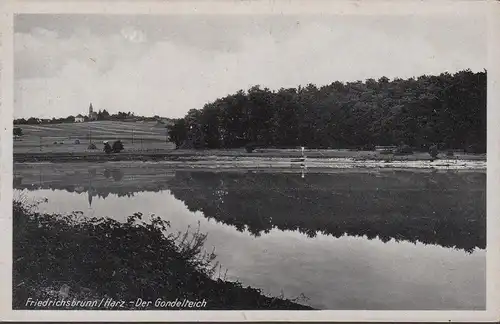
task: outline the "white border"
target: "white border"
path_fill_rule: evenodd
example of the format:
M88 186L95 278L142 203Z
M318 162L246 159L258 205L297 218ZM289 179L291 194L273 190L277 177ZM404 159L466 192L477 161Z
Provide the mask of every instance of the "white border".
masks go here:
M155 321L288 321L397 321L401 322L416 321L496 321L500 319L499 277L500 263L498 231L500 227L500 201L499 197L500 171L500 134L498 126L500 122L500 65L500 1L475 0L465 1L415 1L411 0L371 1L270 0L254 1L247 0L163 1L152 2L140 1L74 1L0 0L2 57L1 66L1 124L0 132L1 180L0 202L1 206L0 226L1 252L1 270L2 286L0 298L0 320L47 321L120 321L142 320ZM11 311L11 300L12 216L12 141L13 83L13 13L20 13L165 14L203 14L254 15L259 14L290 15L294 14L391 15L425 14L442 15L450 14L459 15L472 12L486 13L488 20L488 107L487 216L487 311L481 311L117 311Z

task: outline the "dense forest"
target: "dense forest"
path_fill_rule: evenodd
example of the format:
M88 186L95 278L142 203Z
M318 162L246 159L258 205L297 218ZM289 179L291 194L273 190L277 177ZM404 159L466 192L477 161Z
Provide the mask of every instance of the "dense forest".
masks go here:
M184 118L176 119L169 135L179 148L233 148L248 145L268 147L349 148L365 149L380 145L408 145L417 150L426 150L432 145L436 145L441 149L465 149L471 152L482 153L486 152L486 71L477 73L467 70L453 74L443 73L438 76L421 76L417 78L390 80L386 77L346 83L336 82L320 87L310 84L305 87L282 89L275 91L255 85L246 92L242 90L206 104L203 108L190 110Z

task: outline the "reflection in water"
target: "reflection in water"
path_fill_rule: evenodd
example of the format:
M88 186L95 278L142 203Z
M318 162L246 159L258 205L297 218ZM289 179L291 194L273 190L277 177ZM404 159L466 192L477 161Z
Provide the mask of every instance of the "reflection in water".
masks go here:
M298 181L294 175L249 173L245 174L194 172L178 172L169 184L172 193L176 198L185 202L190 211L202 211L205 217L236 227L240 231L247 230L257 237L275 228L283 230L297 230L312 238L321 233L340 237L346 234L353 236L364 236L371 239L378 237L384 243L392 239L454 247L471 251L475 248L485 248L485 195L481 178L472 178L473 184L461 187L462 183L446 174L419 175L419 181L414 181L412 174L402 173L382 178L367 174L338 174L332 175L312 174L305 180ZM225 192L224 203L220 203L220 192Z
M475 251L471 254L438 246L397 242L393 239L385 243L377 239L372 240L344 235L339 238L319 233L312 239L296 231L269 230L268 234L256 238L247 232L236 231L233 226L212 221L199 212L190 212L184 202L177 199L168 191L139 193L130 198L110 194L107 199L96 199L91 210L87 209L85 195L58 190L38 190L24 193L34 197L47 197L49 202L40 206L42 211L68 213L74 210L82 210L89 216L107 216L124 222L127 216L139 210L147 214L160 215L171 223L173 233L185 230L187 226L196 226L200 221L200 230L209 235L205 247L209 251L214 247L222 265L228 269L228 278L258 288L272 295L279 295L283 292L288 297L296 297L302 293L308 297L312 307L324 309L485 309L485 251ZM226 192L231 193L225 181L214 184L214 188L227 188L216 192L221 199L215 204L222 207L228 203Z
M23 177L18 177L14 176L13 179L13 184L14 188L16 188L22 185L22 183Z
M121 181L123 178L124 174L122 170L117 168L112 168L114 169L105 169L104 172L103 176L109 179L109 178L113 178L114 181Z
M207 250L214 246L220 263L228 269L229 278L263 290L277 296L283 291L287 297L296 297L303 293L310 299L311 306L325 309L485 309L485 253L485 222L485 174L476 172L411 172L401 171L339 172L330 174L300 173L279 174L250 172L219 172L165 171L164 167L145 164L140 167L120 168L111 163L89 165L78 164L16 165L15 188L24 190L23 195L49 199L49 204L40 206L48 212L62 213L83 210L90 216L108 216L123 221L134 212L161 215L180 231L201 222L201 231L208 233Z
M257 237L274 229L298 231L313 239L319 232L339 238L345 234L373 239L377 238L384 242L391 240L432 244L472 251L476 248L485 249L486 204L485 199L485 173L471 172L467 173L435 172L376 171L363 173L343 172L331 174L309 174L304 178L295 174L279 174L248 172L233 173L177 171L172 176L160 175L158 170L151 171L148 178L124 178L124 170L117 168L104 167L103 178L94 167L88 170L88 179L84 179L79 173L62 175L58 179L51 173L51 181L41 182L38 188L65 189L69 192L87 190L90 204L94 195L104 199L110 194L132 197L136 192L170 190L174 197L184 202L191 212L201 211L204 217L235 227L239 232L247 231ZM36 189L25 182L15 187L20 188ZM148 171L134 169L126 173ZM38 174L43 174L41 167Z
M95 177L97 174L97 169L95 168L89 168L88 171L89 177Z

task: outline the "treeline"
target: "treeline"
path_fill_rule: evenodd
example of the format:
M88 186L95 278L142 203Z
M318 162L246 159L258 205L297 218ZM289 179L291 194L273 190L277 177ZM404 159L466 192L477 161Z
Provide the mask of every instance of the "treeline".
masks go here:
M372 148L376 145L408 145L416 149L426 149L434 144L443 149L465 149L475 152L486 152L486 71L477 73L466 70L453 74L443 73L438 76L421 76L417 78L388 80L385 76L379 79L344 83L338 81L321 87L311 84L303 87L272 90L255 86L246 91L241 90L236 93L207 104L201 109L191 109L184 118L176 119L170 130L170 136L177 146L183 148L231 148L253 145L265 147L289 147L304 146L310 148Z
M105 120L128 121L126 120L143 121L161 121L165 119L158 116L148 117L141 116L137 116L132 112L119 112L115 114L110 114L106 109L97 111L97 121ZM76 116L70 116L62 118L56 118L46 119L36 118L32 117L27 119L23 118L15 119L14 121L14 125L24 125L47 124L72 123L76 122L75 121ZM84 121L90 121L89 117L85 115L84 117Z

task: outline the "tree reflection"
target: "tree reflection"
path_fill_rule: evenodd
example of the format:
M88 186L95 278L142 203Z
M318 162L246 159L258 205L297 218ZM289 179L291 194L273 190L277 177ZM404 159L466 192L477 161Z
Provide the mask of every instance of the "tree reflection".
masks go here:
M138 192L147 191L157 192L166 188L178 199L184 202L191 212L201 211L205 217L235 227L239 232L247 231L257 237L274 229L298 231L309 237L315 237L318 232L336 237L348 236L363 236L369 239L377 238L384 242L392 240L432 244L472 251L476 248L485 248L486 218L485 173L467 173L441 172L427 173L407 171L387 171L376 173L352 173L318 174L310 173L304 178L297 174L243 173L220 173L180 171L171 176L156 176L150 181L123 180L123 170L104 169L103 176L91 176L94 195L105 198L112 194L128 198ZM64 189L71 192L88 182L83 179L67 175L57 181L42 183L38 186L32 186L27 178L16 187L29 189L46 188Z
M369 173L313 174L300 182L295 175L285 174L252 173L244 174L193 172L177 172L175 177L170 183L170 190L177 199L184 201L191 211L201 211L207 217L222 223L235 226L240 232L246 230L256 237L275 228L282 230L296 230L310 237L315 237L318 232L338 237L345 235L366 237L370 239L379 238L382 242L397 241L419 242L463 249L470 252L476 248L485 248L485 175L466 176L450 173L417 173L396 171L383 177L375 177ZM217 203L220 190L226 190L224 204Z
M108 179L112 178L115 181L120 181L122 180L124 176L124 172L121 169L117 168L113 168L111 169L105 169L103 173L104 177Z

